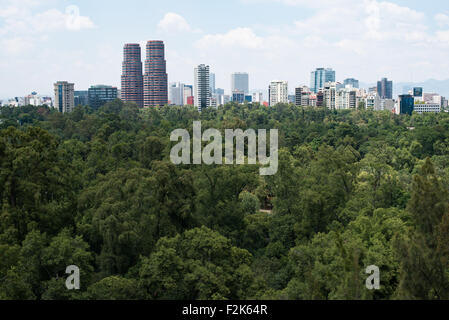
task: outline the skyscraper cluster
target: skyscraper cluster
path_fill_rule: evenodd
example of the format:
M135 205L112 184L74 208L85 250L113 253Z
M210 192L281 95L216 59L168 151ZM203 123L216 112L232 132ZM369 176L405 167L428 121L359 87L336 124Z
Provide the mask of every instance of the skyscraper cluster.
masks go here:
M143 69L141 54L141 48L139 44L126 44L124 48L124 57L122 73L122 80L121 99L126 102L134 102L140 107L162 106L168 104L168 76L166 71L165 48L163 41L148 41L146 49L145 74L143 74Z
M448 103L447 99L436 93L425 93L422 87L415 88L408 93L400 96L398 100L393 100L393 82L384 77L373 87L366 90L360 87L359 79L348 78L341 82L336 81L336 72L331 68L317 68L311 72L310 87L304 86L295 87L294 94L289 93L289 86L287 81L279 80L271 81L268 88L268 102L264 101L264 93L257 90L250 91L249 82L249 74L245 72L236 72L231 74L231 95L225 95L224 89L216 88L216 75L212 72L209 65L201 64L194 68L194 84L190 85L179 82L168 83L167 64L165 57L165 46L163 41L157 40L147 41L146 48L146 57L143 65L142 60L141 46L136 43L124 44L121 83L121 90L111 86L100 85L92 86L88 91L74 91L74 84L66 81L60 81L54 84L54 105L61 112L71 112L77 105L88 105L95 109L110 101L119 98L125 102L134 102L141 108L147 108L155 106L176 105L194 105L200 112L206 108L222 106L230 101L240 104L254 102L269 106L274 106L280 103L290 103L300 106L322 106L332 109L356 109L361 107L374 110L390 110L398 113L425 112L439 112L447 107ZM35 105L41 101L51 102L51 98L39 97L35 92L23 98L10 99L9 105L19 105L30 104Z

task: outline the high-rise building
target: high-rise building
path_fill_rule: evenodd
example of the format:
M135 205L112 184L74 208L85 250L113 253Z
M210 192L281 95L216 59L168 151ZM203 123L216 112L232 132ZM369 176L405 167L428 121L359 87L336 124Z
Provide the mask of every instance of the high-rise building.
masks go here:
M246 94L250 93L249 92L249 77L248 73L236 72L238 73L233 73L231 76L231 90L232 92L236 91L240 91L245 93Z
M200 113L204 109L210 107L211 105L210 79L210 67L202 64L194 69L194 95L195 107L197 107Z
M75 107L78 106L85 106L89 104L88 93L88 91L74 91L74 99Z
M344 87L348 86L348 85L358 89L359 87L359 80L357 80L353 78L349 78L344 80Z
M329 109L334 110L336 109L337 87L337 86L336 82L327 82L324 86L324 91L323 89L324 95L324 102L325 106Z
M381 99L392 99L393 97L393 82L388 80L387 78L382 78L382 80L377 83L377 91Z
M414 97L411 95L400 95L398 100L399 112L401 114L407 114L412 115L412 114L414 110L414 104L415 106Z
M295 105L297 106L301 106L302 104L302 97L303 87L299 87L295 88Z
M170 104L173 105L180 106L184 105L184 84L179 82L175 82L177 83L170 83L169 90L169 96Z
M364 98L365 108L368 110L377 110L375 111L381 110L381 100L377 92L371 92Z
M317 68L316 70L311 72L311 84L310 88L312 92L316 93L321 89L323 89L325 84L328 82L335 82L336 80L336 73L333 69L329 68Z
M147 41L146 54L144 81L144 107L163 106L168 103L168 76L166 71L165 48L163 41Z
M270 83L269 90L269 104L270 106L274 106L278 104L279 103L288 103L288 82L286 81L281 81L275 80Z
M184 92L183 101L183 105L191 105L188 102L188 98L191 97L193 97L193 86L191 85L184 85ZM191 103L192 106L195 103Z
M216 82L215 73L210 73L210 91L212 95L216 93Z
M118 97L118 91L117 87L110 86L104 85L97 85L91 86L88 90L88 101L89 105L92 109L96 110L108 102L116 100Z
M357 94L357 89L351 88L353 87L347 87L349 88L344 88L337 90L336 94L335 107L336 109L341 110L353 109L357 109L358 105Z
M64 113L68 113L72 112L75 106L74 103L74 84L66 81L59 81L54 84L55 102L55 107L59 112Z
M143 76L142 71L141 48L139 44L125 44L124 49L124 58L122 70L121 85L121 99L125 102L132 102L136 103L138 107L142 108L144 106L143 95Z

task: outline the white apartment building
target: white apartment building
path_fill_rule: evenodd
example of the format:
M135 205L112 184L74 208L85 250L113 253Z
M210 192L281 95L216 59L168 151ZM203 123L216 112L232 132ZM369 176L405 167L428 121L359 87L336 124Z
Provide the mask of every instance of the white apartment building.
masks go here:
M430 113L440 113L441 111L441 107L439 104L435 104L415 104L414 108L414 112L419 113L417 114Z
M352 86L348 86L348 87L338 90L336 93L335 107L337 110L356 109L357 109L358 105L357 93L357 89L352 88Z
M288 97L288 83L287 81L283 81L275 80L270 83L269 90L269 104L270 106L274 106L280 103L287 103L289 102Z
M327 82L326 84L325 82L323 93L324 91L324 105L329 109L336 109L336 105L337 87L337 83L335 82Z
M381 110L381 100L379 95L375 92L370 92L364 99L365 104L365 108L369 110L374 110L378 111Z
M59 112L64 113L68 113L72 112L75 106L74 99L74 83L69 83L65 81L60 81L54 84L55 101L54 102L55 107Z

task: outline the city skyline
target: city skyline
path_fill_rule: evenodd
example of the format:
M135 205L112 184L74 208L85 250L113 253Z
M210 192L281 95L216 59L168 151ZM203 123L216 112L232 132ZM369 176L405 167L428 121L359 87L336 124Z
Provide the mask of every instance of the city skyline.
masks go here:
M92 3L80 0L74 10L68 1L37 0L33 1L2 0L5 4L0 11L0 31L2 44L0 71L9 77L2 77L0 99L22 95L34 91L47 95L51 93L52 83L61 78L76 84L78 89L84 89L93 84L103 83L119 87L122 44L132 42L141 43L143 58L146 54L144 47L147 39L162 39L166 45L168 82L193 83L192 68L203 63L210 65L216 76L216 86L230 92L231 73L237 70L248 72L251 76L250 89L266 89L266 84L275 79L287 80L292 86L309 83L310 70L320 67L331 67L337 71L337 80L342 81L347 78L357 78L363 83L374 83L384 77L400 82L422 82L428 79L449 79L449 63L445 57L449 41L449 8L446 2L439 2L439 6L424 6L418 1L392 1L388 2L343 0L334 2L316 1L312 5L305 1L236 0L223 4L195 1L191 3L173 5L173 1L167 1L157 6L149 16L145 11L149 4L130 0L131 5L108 3L108 14L99 9L104 1ZM326 24L336 27L326 35L320 32ZM267 19L271 9L277 12L274 19ZM114 17L123 19L123 23L113 24ZM198 8L209 14L204 17L197 12ZM335 17L346 22L337 24ZM234 10L236 6L240 9L237 15ZM433 50L422 50L430 46Z

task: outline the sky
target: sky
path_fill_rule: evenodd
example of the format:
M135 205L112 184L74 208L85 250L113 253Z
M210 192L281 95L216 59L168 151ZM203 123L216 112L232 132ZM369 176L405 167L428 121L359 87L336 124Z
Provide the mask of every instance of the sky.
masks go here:
M101 84L119 86L124 43L144 43L149 40L164 40L166 47L167 70L170 82L193 84L193 68L200 63L208 64L216 75L216 85L229 93L232 72L249 72L251 89L266 89L271 80L287 80L291 91L298 85L309 85L311 71L318 67L330 67L336 70L338 81L352 76L364 83L373 83L385 76L396 82L422 82L428 79L449 80L449 2L445 0L392 0L388 1L366 0L231 0L224 1L198 0L181 1L177 0L94 0L0 0L0 99L29 94L33 91L51 95L54 81L65 80L75 83L75 90L86 90L90 85Z

